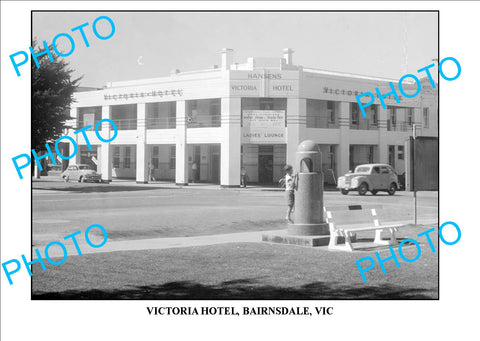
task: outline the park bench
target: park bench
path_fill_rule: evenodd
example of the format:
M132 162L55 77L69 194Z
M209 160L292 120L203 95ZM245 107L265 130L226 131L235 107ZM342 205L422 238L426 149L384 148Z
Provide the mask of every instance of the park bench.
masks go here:
M383 213L382 206L354 205L349 206L329 207L324 207L325 217L325 221L329 224L330 238L328 249L331 250L354 251L352 242L356 241L356 232L367 231L375 231L374 243L378 245L395 245L398 243L396 239L395 233L401 225L397 224L381 224L380 219L389 219ZM390 240L381 240L381 233L386 230L390 232ZM339 244L339 238L345 239L345 244Z

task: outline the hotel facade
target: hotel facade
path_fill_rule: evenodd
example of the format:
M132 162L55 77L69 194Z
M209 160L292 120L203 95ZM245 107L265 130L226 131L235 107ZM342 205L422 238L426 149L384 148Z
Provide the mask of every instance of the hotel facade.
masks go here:
M375 93L377 86L383 95L391 92L388 82L393 82L398 94L398 81L388 79L321 70L299 66L293 63L293 51L285 48L282 58L248 58L246 64L235 63L232 49L222 49L220 65L209 69L190 72L175 70L167 77L108 83L103 89L76 92L71 111L71 129L67 134L77 141L78 151L71 163L87 163L95 167L105 181L123 178L134 179L140 183L148 183L150 171L156 180L171 181L183 186L193 181L219 184L224 187L239 187L242 167L246 171L250 182L262 184L274 183L283 176L283 166L287 163L294 165L297 145L308 138L319 144L322 154L322 165L325 181L334 185L337 178L361 163L388 163L401 175L405 170L405 142L412 134L415 125L417 136L438 136L438 105L436 89L432 89L428 79L422 79L422 89L419 95L411 99L400 96L400 104L391 96L384 99L388 109L383 109L376 97L374 105L367 107L365 119L354 97L365 92ZM98 121L107 118L114 121L118 129L118 136L110 143L103 143L95 135L93 128ZM88 125L92 126L87 135L91 145L91 150L82 135L72 132ZM111 126L103 122L100 133L106 139L114 135ZM417 85L402 83L407 92L414 93Z

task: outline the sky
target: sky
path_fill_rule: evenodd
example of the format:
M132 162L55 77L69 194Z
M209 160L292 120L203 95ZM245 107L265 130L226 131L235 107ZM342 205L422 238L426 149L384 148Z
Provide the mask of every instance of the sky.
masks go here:
M69 33L75 41L75 51L65 59L75 71L73 77L83 76L81 86L103 87L107 82L168 76L173 68L188 71L210 68L214 65L221 65L221 49L225 47L234 49L234 62L243 63L250 57L282 57L282 50L287 47L294 48L293 63L304 67L398 79L406 73L416 74L416 70L432 63L432 59L438 58L438 14L433 12L224 12L34 12L32 34L39 41L46 40L49 44L58 33ZM92 30L93 21L102 14L112 18L116 28L114 35L108 40L97 39ZM86 22L90 24L84 29L91 46L86 48L79 31L71 33L71 29ZM59 38L58 49L65 52L71 48L66 38ZM109 27L106 21L99 21L98 30L105 35L109 33Z

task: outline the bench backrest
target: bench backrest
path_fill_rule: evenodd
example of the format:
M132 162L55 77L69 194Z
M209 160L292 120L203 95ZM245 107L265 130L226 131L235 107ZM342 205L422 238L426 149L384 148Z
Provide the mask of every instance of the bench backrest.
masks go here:
M325 219L326 223L333 223L335 227L348 226L363 227L376 226L380 226L380 217L379 213L382 209L382 206L376 205L352 205L348 206L342 205L344 206L334 206L324 207Z

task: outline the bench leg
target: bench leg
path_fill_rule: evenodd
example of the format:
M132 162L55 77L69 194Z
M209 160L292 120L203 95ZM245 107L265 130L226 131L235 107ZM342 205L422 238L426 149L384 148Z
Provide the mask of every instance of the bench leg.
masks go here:
M337 230L330 234L330 239L328 247L329 250L352 251L353 251L353 249L351 243L349 235L348 237L348 232L340 231ZM344 236L345 240L345 244L338 244L338 238L342 236Z
M397 229L395 228L390 228L389 231L390 229L391 236L390 241L390 245L394 245L398 244L398 241L397 241L395 233L396 233Z
M389 229L389 230L391 234L390 240L382 240L381 237L382 230L380 228L379 230L375 230L375 236L374 243L378 245L396 245L397 243L395 233L395 229Z
M335 248L338 244L338 236L336 232L332 232L334 233L330 233L330 238L328 248L331 249Z
M353 243L357 241L357 234L355 233L350 232L350 239L352 243L353 241Z
M347 231L344 233L345 237L345 249L350 252L353 251L353 248L350 233L350 232Z

